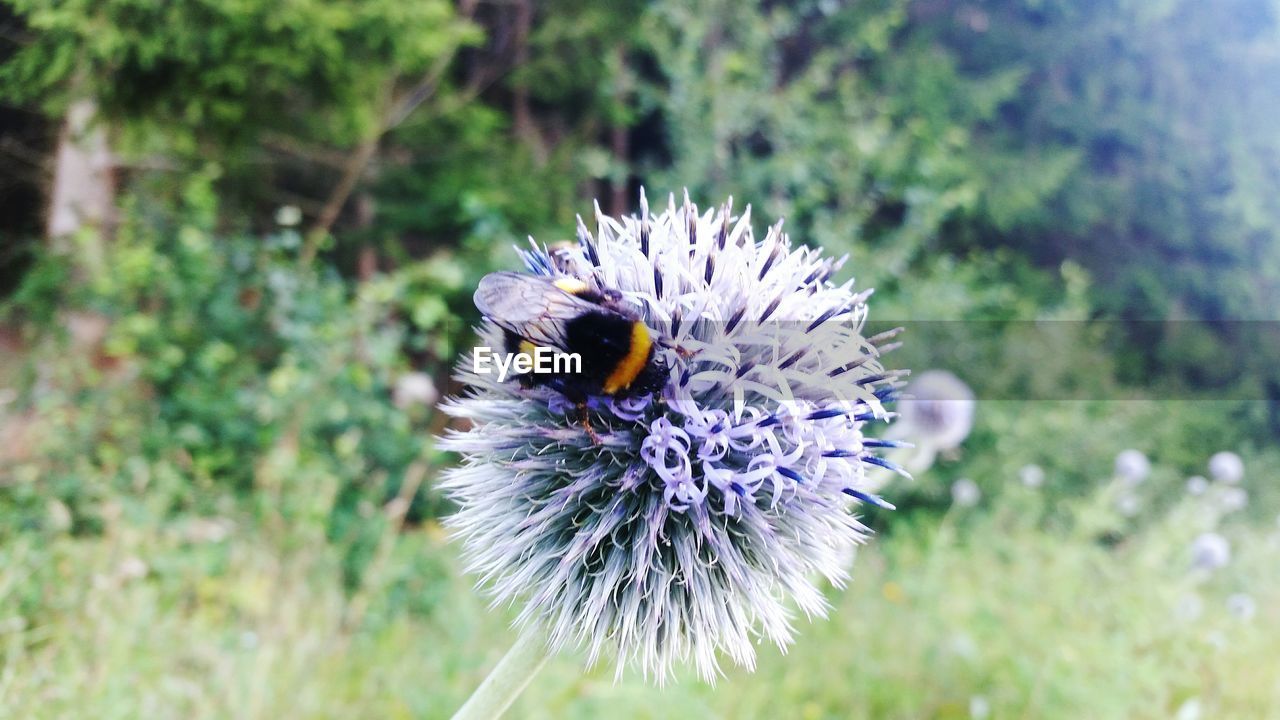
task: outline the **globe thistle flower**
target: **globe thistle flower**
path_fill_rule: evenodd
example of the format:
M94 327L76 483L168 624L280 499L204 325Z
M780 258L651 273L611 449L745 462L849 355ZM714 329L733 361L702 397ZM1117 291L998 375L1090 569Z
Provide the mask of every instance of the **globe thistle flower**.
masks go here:
M950 652L954 655L967 661L972 661L978 656L979 648L975 640L968 634L963 632L959 632L952 636L948 646Z
M1202 716L1202 705L1201 700L1197 697L1190 697L1183 702L1179 707L1174 716L1175 720L1199 720Z
M1209 488L1209 481L1202 476L1192 476L1187 479L1186 486L1187 493L1193 496L1202 496Z
M283 227L293 227L299 225L303 219L302 212L297 206L291 205L285 205L278 208L275 213L274 218L277 224Z
M1139 514L1142 508L1141 498L1131 492L1123 492L1116 499L1116 509L1122 516L1131 518Z
M1180 597L1175 608L1175 614L1180 621L1188 623L1196 621L1203 615L1204 607L1203 599L1197 594L1193 593L1188 593Z
M1019 469L1019 478L1023 485L1029 488L1038 488L1042 486L1045 478L1045 472L1039 465L1033 464L1029 464Z
M1242 621L1246 622L1250 620L1256 615L1257 609L1256 601L1249 595L1244 593L1239 593L1231 595L1227 599L1227 608L1231 615Z
M1237 484L1243 479L1244 471L1244 463L1238 454L1228 451L1223 451L1213 454L1208 463L1209 474L1216 480L1226 484Z
M963 381L948 371L932 370L920 374L911 382L899 404L900 420L899 432L904 433L922 447L928 446L936 451L955 449L966 439L972 430L975 410L974 392Z
M552 387L500 381L461 362L457 373L470 392L441 406L471 428L448 432L441 445L464 456L462 464L448 473L443 486L460 507L448 521L464 542L464 558L496 604L518 605L517 627L545 631L549 648L584 647L592 664L603 655L615 655L619 674L631 663L661 683L678 663L691 661L704 680L718 675L721 655L752 669L758 637L785 648L792 638L793 605L807 616L823 616L829 607L815 581L846 582L848 550L868 537L852 508L863 503L892 508L864 485L868 467L899 469L875 453L898 444L865 436L867 422L891 418L884 404L894 395L900 373L885 370L879 359L891 336L862 337L868 294L830 280L843 261L825 257L817 249L793 247L778 222L761 241L752 234L748 211L735 217L730 204L703 213L688 201L652 215L642 193L640 215L615 219L599 212L594 235L579 219L576 244L549 249L536 244L521 253L530 274L571 277L615 292L654 335L654 358L665 370L658 392L627 397L592 395L582 407ZM500 348L503 331L489 318L479 329L480 343Z
M1231 549L1229 541L1218 533L1207 532L1198 536L1192 543L1191 551L1193 568L1210 572L1226 566L1231 560Z
M139 579L145 577L150 571L149 566L142 560L135 556L129 556L120 563L118 570L118 576L122 579L126 581Z
M438 392L433 381L429 375L419 372L407 372L398 376L394 383L392 392L393 404L403 410L418 406L431 406L438 400Z
M980 489L976 483L971 479L967 478L961 478L954 483L951 488L951 493L954 504L960 507L971 507L977 505L981 498L982 494Z
M1207 645L1219 651L1226 649L1229 643L1225 634L1220 630L1213 630L1205 635L1204 639Z
M1215 498L1217 504L1220 510L1224 513L1231 513L1244 509L1248 504L1248 493L1244 488L1238 487L1226 487L1220 489Z
M1150 473L1151 469L1150 461L1142 452L1135 449L1128 449L1119 453L1115 459L1115 474L1129 485L1136 485L1144 482Z

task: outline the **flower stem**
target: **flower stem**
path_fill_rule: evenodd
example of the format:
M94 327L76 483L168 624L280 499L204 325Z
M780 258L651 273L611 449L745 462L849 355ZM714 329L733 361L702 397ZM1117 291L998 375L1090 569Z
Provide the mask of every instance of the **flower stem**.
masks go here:
M453 716L453 720L495 720L501 716L532 679L549 657L542 632L526 630L494 668L466 702Z

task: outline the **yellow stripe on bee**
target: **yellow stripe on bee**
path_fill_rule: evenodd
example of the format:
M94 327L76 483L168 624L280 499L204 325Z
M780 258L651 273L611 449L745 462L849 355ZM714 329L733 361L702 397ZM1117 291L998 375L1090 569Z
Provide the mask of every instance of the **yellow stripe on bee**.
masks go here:
M565 292L573 295L577 295L589 289L588 285L580 279L571 277L561 277L552 282L555 286Z
M630 386L644 368L648 360L652 344L647 328L642 322L637 321L632 324L630 344L627 354L623 357L617 366L606 379L602 388L604 393L611 395Z
M530 356L531 357L535 355L536 348L537 346L529 340L521 340L518 346L518 353Z

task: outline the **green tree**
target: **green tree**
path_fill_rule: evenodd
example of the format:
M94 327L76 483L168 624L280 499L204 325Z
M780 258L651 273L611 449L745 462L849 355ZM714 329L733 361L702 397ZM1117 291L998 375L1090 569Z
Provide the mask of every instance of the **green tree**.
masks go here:
M978 130L980 144L1008 149L1031 162L1008 168L1006 188L1041 182L1049 153L1068 151L1079 158L1048 197L1027 212L1009 213L1008 205L1017 193L994 193L969 220L970 241L985 245L1017 243L1040 262L1055 263L1068 256L1079 261L1097 278L1097 304L1108 313L1140 317L1258 318L1274 316L1280 275L1280 209L1272 199L1280 170L1280 142L1271 119L1280 114L1280 87L1272 81L1280 67L1275 49L1280 9L1272 0L1232 0L1225 2L1102 0L1002 0L984 3L934 2L919 13L916 31L950 50L967 76L984 77L1016 65L1025 69L1024 81L1000 113Z
M974 78L959 73L954 56L913 31L910 1L882 0L868 3L815 2L786 5L697 4L671 0L653 6L644 36L661 74L647 88L646 101L663 115L669 165L651 161L650 184L664 189L685 186L704 198L733 193L741 201L751 201L764 218L784 217L796 238L852 253L860 277L888 285L937 246L939 230L948 219L977 207L995 187L997 175L974 142L975 128L993 119L1002 103L1016 92L1025 71L1016 65Z

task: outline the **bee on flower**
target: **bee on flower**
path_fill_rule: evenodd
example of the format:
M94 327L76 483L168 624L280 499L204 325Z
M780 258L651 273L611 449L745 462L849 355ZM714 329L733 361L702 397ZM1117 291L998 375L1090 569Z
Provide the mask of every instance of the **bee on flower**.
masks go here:
M717 676L721 656L753 668L758 636L785 647L793 637L790 602L808 616L821 616L829 609L816 581L846 582L848 550L868 537L855 512L860 504L892 508L866 485L867 468L899 469L877 453L900 444L867 435L868 423L886 420L902 374L883 367L880 356L891 336L864 337L869 293L832 279L844 261L791 243L779 222L760 240L753 234L748 211L735 216L731 204L703 212L686 200L654 215L642 193L639 215L618 219L598 213L594 234L579 220L576 244L549 248L535 243L520 252L527 270L484 279L475 298L484 318L479 341L499 355L535 354L541 348L580 355L580 368L523 373L503 379L460 362L457 376L470 390L441 406L467 427L449 432L441 444L464 457L444 483L460 509L448 520L464 544L465 561L495 602L519 606L517 626L546 634L548 648L583 647L590 663L607 654L662 682L678 663L690 661L703 678Z

